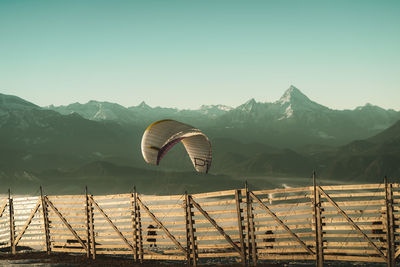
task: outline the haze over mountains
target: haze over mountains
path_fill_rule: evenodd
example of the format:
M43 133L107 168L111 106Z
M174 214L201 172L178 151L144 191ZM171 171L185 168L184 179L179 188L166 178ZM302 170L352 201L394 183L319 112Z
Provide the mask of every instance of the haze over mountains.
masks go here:
M313 101L292 85L280 99L272 103L260 103L252 99L235 108L222 105L204 105L196 110L183 110L161 107L151 107L142 101L141 105L126 108L115 103L92 101L85 104L76 103L66 106L41 107L17 97L0 94L0 180L4 186L23 187L34 187L41 183L49 184L54 190L61 185L69 192L79 185L96 180L100 191L108 190L120 191L136 184L148 185L150 181L180 185L180 187L171 186L171 190L183 190L182 181L193 190L204 190L203 186L210 186L212 190L237 185L238 181L231 177L272 176L306 177L315 169L323 177L336 179L381 180L384 175L400 177L400 168L397 163L400 159L400 112L381 108L370 104L351 110L334 110ZM211 139L214 156L210 175L204 176L194 173L190 162L181 145L174 147L158 167L149 166L143 161L140 150L140 140L147 125L157 120L166 118L175 119L201 128ZM165 191L165 187L160 186L149 193Z

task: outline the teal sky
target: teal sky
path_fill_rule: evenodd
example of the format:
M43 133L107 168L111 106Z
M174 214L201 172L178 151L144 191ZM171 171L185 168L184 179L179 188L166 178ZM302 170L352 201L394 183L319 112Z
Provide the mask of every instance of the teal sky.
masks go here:
M137 105L143 100L151 106L159 106L185 108L196 108L203 104L222 104L236 106L251 98L264 102L276 101L292 83L314 101L335 109L354 108L368 102L387 108L400 109L400 1L337 0L333 1L282 0L276 1L237 1L233 0L171 1L162 0L158 1L84 1L0 0L0 93L16 95L42 106L52 104L58 105L76 102L84 103L91 99L114 102L127 106Z

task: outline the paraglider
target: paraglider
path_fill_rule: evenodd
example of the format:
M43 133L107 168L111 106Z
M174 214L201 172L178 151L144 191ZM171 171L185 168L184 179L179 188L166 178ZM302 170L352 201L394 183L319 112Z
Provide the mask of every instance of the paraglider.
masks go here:
M206 135L198 129L186 124L173 120L165 119L167 120L162 120L152 123L145 131L142 138L141 148L144 159L148 164L158 165L165 154L175 145L180 142L183 144L189 156L196 171L204 173L208 173L211 164L212 156L212 152L211 145Z

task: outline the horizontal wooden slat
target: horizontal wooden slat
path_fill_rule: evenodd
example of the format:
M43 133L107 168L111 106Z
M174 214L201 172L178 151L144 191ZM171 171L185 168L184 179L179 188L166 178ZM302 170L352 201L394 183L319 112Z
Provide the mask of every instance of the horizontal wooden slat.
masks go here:
M65 225L60 223L60 222L59 220L56 224L55 222L50 223L50 231L53 228L63 229L67 229ZM85 229L86 227L86 225L84 224L70 224L71 226L74 230L77 229Z
M50 195L46 197L50 200L50 201L60 199L85 199L85 195Z
M298 247L299 245L299 243L293 239L295 241L282 241L266 242L257 242L257 246L260 246L267 247L265 246L281 247L293 246ZM303 240L303 241L307 246L311 246L315 245L315 241L313 240ZM303 249L303 250L305 253L307 252Z
M263 201L266 206L270 209L272 210L276 209L289 208L308 207L312 207L312 203L310 202L306 202L290 203L274 204L270 204L266 201ZM256 210L261 209L258 204L257 202L253 203L253 210Z
M377 255L377 253L375 250L371 249L345 249L347 248L337 249L325 248L324 250L324 254L340 253L353 254L368 254Z
M354 233L324 233L323 236L325 238L361 238L360 234ZM374 234L368 233L367 236L371 238L378 237L386 237L386 234Z
M261 195L274 194L293 193L298 192L302 192L311 191L312 189L312 187L295 187L297 188L292 188L274 189L264 190L252 191L256 196Z
M231 207L231 210L233 207L234 209L235 199L231 200L221 200L215 201L199 202L199 205L201 205L201 207L225 207Z
M181 202L184 198L184 195L179 195L161 196L153 196L143 195L139 195L140 201L141 199L143 203L147 205L151 205L151 203L146 203L153 201L153 202L164 201L176 201L181 200Z
M334 226L328 225L323 225L323 230L353 230L354 228L350 225L338 225ZM383 225L360 225L359 223L358 227L362 230L368 230L379 229L383 229Z
M301 247L279 248L273 248L273 245L272 248L265 248L265 246L257 246L257 252L260 253L297 253L305 253L305 249Z
M132 250L115 250L117 251L111 250L98 250L96 245L96 254L109 255L133 255L133 254Z
M127 249L128 251L127 245L122 243L120 244L96 244L96 249ZM129 250L131 253L132 253L132 250Z
M263 260L315 260L315 256L309 255L303 254L305 255L285 255L267 254L260 254L258 257L258 259Z
M95 229L96 231L105 230L109 230L113 229L111 225L104 223L100 224L102 225L95 225ZM127 229L130 230L132 229L132 225L118 225L118 229L121 230ZM113 231L115 231L114 229Z
M338 256L334 255L324 255L324 260L328 260L347 261L352 261L371 262L385 262L385 259L381 257L371 257L365 256L367 257L355 256L348 256L342 255Z
M327 241L329 242L324 242L324 246L327 247L370 247L369 243L360 241L361 242L341 242ZM386 246L386 243L382 242L378 242L374 241L375 245L378 246Z
M112 195L94 195L93 197L95 201L97 200L101 200L108 199L106 200L122 199L126 198L130 199L131 198L131 194L114 194Z
M362 215L371 214L380 214L382 210L375 208L365 208L365 209L347 210L345 210L345 211L347 215L354 214L364 214ZM323 211L323 215L325 216L330 215L334 215L341 214L336 210L332 210L328 211Z
M382 222L383 217L354 217L348 216L355 222ZM340 223L344 222L347 223L347 221L345 218L341 217L337 217L333 218L323 218L322 221L324 223Z
M376 205L383 206L385 202L383 201L385 200L373 200L369 201L348 201L336 202L337 205L341 207L356 206L372 206ZM322 202L321 206L324 207L331 207L331 204L327 202ZM322 195L321 198L323 197Z
M102 209L104 212L109 213L124 213L130 215L130 207L122 207L118 208L112 207L102 208L104 207L100 205L102 204L98 204ZM98 213L98 211L96 210L93 211L96 213Z
M219 224L220 224L228 222L237 222L237 218L233 218L233 217L231 218L213 218L216 223ZM209 221L206 219L198 219L196 218L194 219L196 227L202 227L198 225L200 224L209 224ZM201 216L200 216L200 218L205 218ZM184 225L184 222L183 223Z
M288 195L290 196L273 197L270 197L262 200L268 202L270 199L272 202L273 203L277 201L295 200L298 199L308 199L312 197L312 195L307 193L304 194L292 196Z
M214 258L231 257L238 257L241 255L237 252L233 252L217 253L203 253L199 252L198 255L199 258Z
M75 238L73 234L71 232L70 236L69 234L63 235L52 235L50 236L50 240L55 240L53 241L62 240L76 240L76 242L78 242ZM83 235L79 235L79 236L83 241L85 238L85 236ZM78 245L80 244L78 243L77 243Z
M130 207L130 203L131 203L130 199L126 199L128 200L110 201L98 201L98 204L101 206L126 206L128 208Z
M384 197L385 193L383 192L375 191L377 192L371 192L353 193L332 193L328 195L332 198L350 198L365 197L369 197L367 198L373 197L377 197L379 196Z
M270 239L274 238L276 239L283 238L287 239L288 238L292 238L292 235L288 233L280 233L278 234L258 234L256 235L256 239ZM308 238L315 237L315 233L313 232L309 232L305 233L296 233L296 235L300 238ZM325 233L324 236L325 238ZM283 232L283 229L282 230Z
M235 190L224 190L226 191L211 192L205 193L191 194L191 197L196 200L196 199L205 198L209 198L225 196L231 196L233 197L235 193ZM201 202L198 203L201 205Z
M74 200L53 200L52 202L56 207L61 206L62 209L62 206L81 206L85 205L85 201L83 200L78 200L80 201Z
M202 236L198 236L197 235L196 240L201 241L207 241L205 240L209 241L212 240L210 241L219 240L225 240L225 237L219 234L220 235L214 235ZM231 239L239 239L239 235L229 235Z
M59 211L59 212L63 213L69 211L81 212L83 213L85 212L84 208L80 207L69 207L71 206L65 207L60 207L56 206ZM49 214L50 213L54 211L49 210Z
M148 260L186 260L186 258L185 256L175 255L153 255L145 254L144 256L143 254L143 259Z
M37 246L41 247L45 246L45 240L41 241L32 241L26 242L20 241L17 246Z
M359 184L355 185L341 185L325 186L321 186L321 188L325 191L336 190L334 191L343 190L354 190L373 189L384 189L384 185L382 184Z
M82 249L74 248L60 248L52 247L51 250L55 252L59 252L76 253L86 253L86 250Z
M261 231L274 230L278 230L283 229L283 227L279 225L275 226L269 226L255 227L255 231ZM311 224L303 224L299 225L288 225L288 228L292 230L293 229L309 229L311 228Z
M286 224L300 223L305 222L311 223L312 222L312 218L309 218L305 217L307 218L294 219L290 219L280 220ZM257 220L255 223L255 225L269 224L277 224L277 222L276 221L272 219L272 216L271 219L267 220ZM269 217L262 217L259 219L267 218Z

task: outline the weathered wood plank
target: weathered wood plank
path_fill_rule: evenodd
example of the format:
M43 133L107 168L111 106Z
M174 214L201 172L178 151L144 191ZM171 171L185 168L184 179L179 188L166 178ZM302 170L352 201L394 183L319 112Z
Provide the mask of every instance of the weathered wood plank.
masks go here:
M52 247L52 251L57 252L75 253L86 253L86 250L85 249L73 248L62 248Z
M9 188L8 193L8 197L9 215L9 221L10 239L10 246L11 252L12 254L16 254L15 241L15 227L14 223L13 204L13 200L11 197L11 193Z
M351 261L370 262L385 262L385 259L381 257L374 257L368 256L364 257L358 256L348 256L342 255L338 256L334 255L325 255L325 260L344 261Z
M360 234L376 251L381 257L385 258L385 256L383 252L378 248L360 228L360 227L356 225L350 217L337 205L335 201L333 201L325 191L319 186L318 185L318 189L325 198L341 213L356 231L360 233Z
M295 255L297 254L291 255L285 255L267 254L260 254L259 257L259 259L264 260L314 260L315 256L309 255Z
M186 256L187 252L185 248L183 248L183 247L168 230L161 222L162 221L159 221L147 207L147 206L143 204L140 198L137 198L137 200L139 204L147 213L161 229L163 229L165 233L175 244Z
M375 197L384 197L384 192L380 191L374 191L376 192L371 192L353 193L333 193L329 194L331 198L357 198L366 197L370 198Z
M154 196L140 195L140 199L143 201L147 202L154 201L154 202L161 201L169 201L176 200L174 201L182 200L184 196L183 195L179 195L161 196Z
M203 210L201 206L190 196L189 195L190 203L191 203L201 212L203 216L207 218L209 221L218 231L226 240L226 241L232 245L233 249L234 249L240 254L241 254L241 250L240 249L232 240L229 235L227 235L225 231L213 220L205 210Z
M226 257L239 257L238 253L234 252L227 252L223 253L219 252L221 253L199 253L198 256L200 258L209 258Z
M230 196L234 197L235 191L236 190L227 190L223 191L213 192L201 193L195 194L191 194L191 197L195 199L206 198L218 197L225 196Z
M175 255L144 255L143 258L147 260L179 260L185 260L186 258L185 256Z
M188 216L188 225L185 227L189 226L189 233L190 235L188 239L187 237L187 242L190 243L190 254L188 250L188 254L189 258L188 262L189 266L191 264L190 259L191 257L193 264L193 266L197 266L197 256L198 258L196 247L196 241L194 235L193 223L192 210L191 198L188 195L186 191L185 193L186 212ZM189 244L188 247L189 249Z
M253 192L249 192L251 197L259 203L262 208L282 226L299 244L311 255L313 255L315 254L309 247L305 245L303 241L290 229L264 204Z
M350 255L353 254L362 254L360 255L369 254L376 255L376 251L372 249L347 249L349 248L338 249L326 248L324 251L324 253L328 254L341 253L341 254L345 253Z
M384 188L382 184L358 184L356 185L341 185L325 186L321 186L321 187L324 191L328 191L333 190L331 191L348 190L355 190L372 189L376 190L379 189L383 189Z
M32 219L35 215L40 205L40 201L38 201L35 207L31 213L29 218L24 225L23 228L19 234L16 238L14 242L14 244L16 247L18 243L22 236L25 232L31 222Z
M246 257L245 252L243 226L242 215L242 211L240 206L241 200L242 196L241 198L240 190L236 190L235 193L235 197L236 209L238 224L238 231L240 239L241 259L242 263L245 267L246 263Z
M76 239L81 245L83 247L86 252L88 248L87 247L83 242L76 232L75 231L62 215L52 203L45 195L44 197L45 201L59 217L66 227L69 229Z
M312 187L299 187L297 188L289 188L275 189L263 190L253 191L251 192L255 195L277 194L282 193L288 193L303 192L307 192L309 193L312 189Z
M2 205L0 209L0 216L1 218L3 214L7 205L8 201L6 200L4 200Z
M120 194L106 195L99 195L93 196L93 198L96 202L102 200L111 200L124 198L128 200L129 200L130 196L130 194L128 193L124 194Z
M339 206L347 207L352 206L382 206L386 203L385 202L384 200L372 200L370 201L345 201L337 202L335 203ZM321 206L324 207L328 207L330 206L329 203L323 202L322 202Z

